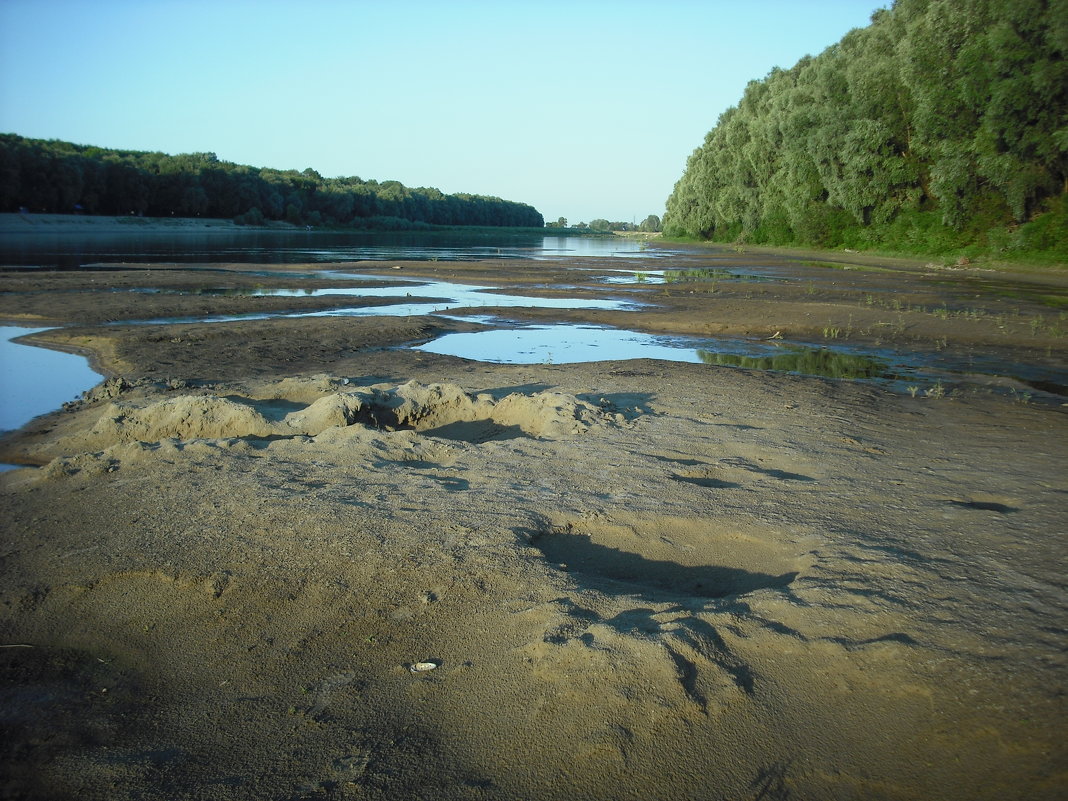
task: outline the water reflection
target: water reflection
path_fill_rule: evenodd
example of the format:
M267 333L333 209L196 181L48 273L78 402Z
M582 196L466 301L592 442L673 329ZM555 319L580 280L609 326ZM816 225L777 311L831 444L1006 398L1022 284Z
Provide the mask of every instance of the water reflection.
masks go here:
M648 248L641 242L614 236L581 237L549 236L534 233L484 232L368 232L240 230L226 227L195 231L141 230L132 225L129 232L46 231L12 232L0 239L0 264L12 266L41 266L68 269L105 262L236 263L292 264L303 263L333 263L363 260L394 260L398 261L516 259L548 260L581 257L640 257L655 258L678 254L665 248Z
M1029 385L1039 392L1068 395L1066 371L976 357L956 358L944 353L898 352L885 349L845 348L835 349L814 345L777 343L740 339L706 339L651 335L633 331L588 325L562 325L526 326L445 335L416 349L432 353L494 363L525 364L557 364L645 358L795 374L845 380L877 380L897 392L915 391L944 380L972 382L976 380L993 387L985 378L1001 376ZM485 317L456 317L488 325L500 325L502 321Z
M0 331L0 373L3 377L0 387L0 430L16 430L35 417L52 411L96 385L102 377L90 368L83 356L13 342L12 339L47 329L1 326Z
M415 349L433 353L487 362L511 364L560 364L641 358L656 358L673 361L699 362L695 350L677 346L670 339L632 331L585 325L553 325L491 330L478 332L448 334Z
M764 282L789 280L778 273L773 267L766 268L734 268L730 269L714 268L688 269L650 269L633 271L625 270L613 270L619 275L611 275L601 280L610 284L644 284L709 283L714 284L721 281L738 282Z
M696 353L703 363L760 370L770 370L841 379L864 379L890 377L886 366L882 361L857 354L818 349L790 348L787 352L774 355L749 356L698 349Z
M416 316L458 309L475 308L533 308L622 310L635 309L643 305L632 301L575 297L544 297L511 295L492 292L493 287L437 281L395 286L307 289L270 289L232 290L241 294L299 297L314 296L349 296L365 298L412 298L396 304L355 306L304 312L284 312L248 315L223 315L211 317L181 318L170 318L128 322L163 324L194 322L224 322L275 317L352 316ZM354 279L372 279L376 276L345 275ZM218 290L227 295L231 290Z
M649 249L644 242L614 237L543 237L541 252L536 258L563 258L591 256L596 257L633 257L637 256L654 257L669 255L670 251L659 249Z
M665 283L715 283L721 281L762 282L776 280L772 276L750 269L698 268L700 269L672 269L662 271Z
M517 364L553 363L558 364L643 358L787 372L832 378L851 379L887 378L892 376L884 361L859 354L820 348L784 347L737 339L707 340L652 335L639 332L591 325L524 326L524 327L445 335L416 349L434 353L487 362Z

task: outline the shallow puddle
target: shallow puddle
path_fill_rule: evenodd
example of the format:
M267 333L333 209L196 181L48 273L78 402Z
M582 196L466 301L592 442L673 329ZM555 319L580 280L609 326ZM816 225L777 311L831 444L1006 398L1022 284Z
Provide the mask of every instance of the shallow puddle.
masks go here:
M103 377L90 368L84 356L13 342L12 339L48 329L4 326L0 328L0 373L5 378L0 384L0 431L16 430L35 417L53 411L97 384Z
M416 316L467 308L536 308L625 310L639 308L642 304L631 301L590 298L518 296L493 292L494 287L434 281L395 286L307 289L279 289L261 288L246 290L216 290L220 294L266 295L288 297L349 296L356 298L412 298L395 304L345 307L305 312L281 312L274 314L232 315L210 317L157 319L135 322L157 324L173 324L191 322L222 322L275 317L350 316ZM390 277L345 274L339 277L364 280L396 280ZM211 289L202 294L212 294Z
M582 325L552 325L494 329L486 331L448 334L415 349L438 354L494 363L523 364L559 364L643 358L789 372L834 378L888 378L895 377L884 360L838 350L774 344L738 339L706 339L660 336L602 326Z
M598 326L578 325L552 325L503 328L477 332L447 334L415 349L427 352L481 361L506 364L560 364L641 358L655 358L673 361L699 362L696 351L672 344L670 339L636 332Z
M416 348L421 351L486 362L508 364L560 364L645 358L795 374L845 380L874 380L899 393L926 394L944 392L943 382L994 387L1000 377L1055 396L1068 394L1068 373L1031 365L1005 363L994 358L955 357L946 353L899 352L883 348L832 348L811 343L721 338L715 339L656 335L595 325L560 324L501 327L486 331L448 334ZM457 317L466 321L500 326L502 321L491 318ZM1002 386L1001 392L1015 392Z

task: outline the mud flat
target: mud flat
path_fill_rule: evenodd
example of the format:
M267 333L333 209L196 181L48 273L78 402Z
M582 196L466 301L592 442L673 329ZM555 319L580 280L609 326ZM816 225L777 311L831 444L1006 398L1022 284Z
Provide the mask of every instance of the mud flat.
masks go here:
M868 384L653 360L499 366L393 347L477 324L434 317L330 317L164 326L86 325L94 294L72 286L35 301L34 315L84 323L44 334L54 346L86 349L112 377L70 409L40 419L2 442L2 459L41 466L0 475L3 544L0 658L4 680L4 793L15 798L855 799L1056 799L1068 780L1064 727L1068 424L1055 395L1025 401L978 389L911 395ZM853 322L853 340L884 335L1059 361L1064 356L1055 313L1030 297L1060 293L1055 283L1022 299L962 297L911 272L886 276L797 267L791 285L626 287L610 290L657 302L646 311L551 313L600 322L625 313L628 327L679 332L718 327L768 336ZM594 275L562 285L526 265L427 265L404 270L479 282L494 268L507 291L606 293ZM904 310L864 302L893 278ZM886 311L906 321L887 333L861 315ZM992 307L986 316L932 315L944 300L947 309ZM123 318L154 317L153 294ZM735 254L691 258L745 262ZM550 312L508 310L528 320Z

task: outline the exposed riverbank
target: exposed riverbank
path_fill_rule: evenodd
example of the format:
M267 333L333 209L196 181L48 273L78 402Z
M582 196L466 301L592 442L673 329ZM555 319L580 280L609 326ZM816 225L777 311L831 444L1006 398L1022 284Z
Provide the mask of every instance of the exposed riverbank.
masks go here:
M191 291L207 274L178 266L129 265L123 270L4 274L0 318L76 323L45 335L50 342L90 350L114 379L68 410L42 419L2 443L0 457L45 465L0 476L0 512L6 521L1 618L9 732L2 754L12 797L167 798L679 799L684 798L1057 799L1068 776L1064 738L1064 532L1068 420L1051 392L1041 404L1004 396L1005 378L913 397L865 384L654 360L518 365L491 364L392 347L483 324L428 316L315 317L129 327L121 320L332 305L338 298L130 293L131 287ZM760 254L692 250L676 263L691 270L781 268L781 281L745 281L714 274L669 284L605 284L606 265L647 273L663 262L424 262L347 264L345 272L493 284L510 293L621 297L650 304L637 311L505 309L514 321L565 319L654 331L898 344L1065 364L1058 283L1023 277L989 287L981 274L868 273L802 265ZM237 289L263 281L265 268L230 266L209 281Z

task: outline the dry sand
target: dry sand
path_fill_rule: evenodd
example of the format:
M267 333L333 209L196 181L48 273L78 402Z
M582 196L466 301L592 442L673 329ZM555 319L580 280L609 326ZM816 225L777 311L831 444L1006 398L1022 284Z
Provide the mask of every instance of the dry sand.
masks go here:
M75 286L86 275L39 274L70 291L0 296L0 315L84 323L44 335L55 346L91 351L113 378L68 410L42 418L2 443L1 458L45 465L0 476L2 518L3 793L12 798L152 799L1058 799L1065 794L1065 544L1068 426L1055 397L1022 403L976 390L915 398L856 383L648 360L566 365L494 365L388 347L465 325L432 318L327 318L168 326L85 326L108 297ZM867 305L862 298L885 282L901 282L897 298L945 293L912 273L856 274L810 270L791 288L768 285L664 293L661 288L623 287L659 304L648 312L551 314L655 330L795 333L851 320L854 339L894 337L1064 361L1064 337L1029 325L1037 306L996 322ZM504 286L552 284L555 266L410 264L405 271L479 282L495 271ZM156 315L154 295L108 311L115 320ZM154 269L159 281L187 280L189 271ZM145 272L112 274L136 285ZM508 310L528 319L550 312Z

